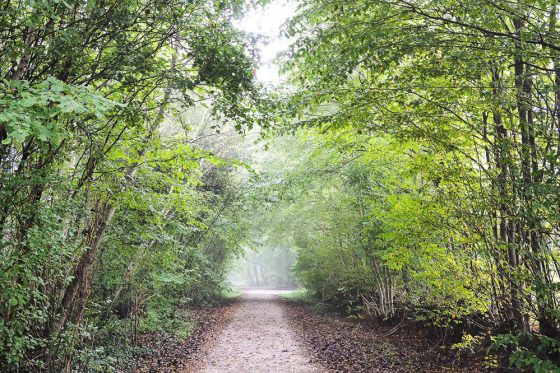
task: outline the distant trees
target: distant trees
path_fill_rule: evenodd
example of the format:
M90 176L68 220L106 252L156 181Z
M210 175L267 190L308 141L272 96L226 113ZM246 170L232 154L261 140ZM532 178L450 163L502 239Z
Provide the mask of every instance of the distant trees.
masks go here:
M292 248L285 246L273 246L272 241L264 241L262 246L246 249L243 256L239 259L234 272L235 279L240 285L247 286L277 288L293 288L297 286L292 272L292 267L295 261L295 254ZM255 238L251 235L255 232L249 232L248 239ZM262 231L264 224L259 226L257 231Z

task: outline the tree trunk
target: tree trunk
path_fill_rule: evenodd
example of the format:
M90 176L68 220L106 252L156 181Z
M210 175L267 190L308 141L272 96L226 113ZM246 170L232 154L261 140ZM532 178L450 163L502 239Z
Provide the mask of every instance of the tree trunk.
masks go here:
M116 210L116 206L109 201L100 203L101 207L98 214L88 223L87 234L85 244L86 250L80 259L74 271L74 275L72 280L65 290L61 303L58 309L58 318L48 330L49 334L57 333L64 328L68 321L75 323L79 323L82 319L91 290L90 283L93 273L94 267L101 253L101 243L107 228L111 221ZM164 112L166 105L169 101L171 93L171 88L166 88L162 102L155 119L148 129L147 141L152 138L155 132L164 119ZM134 178L143 159L146 153L146 146L138 151L138 161L129 167L122 179L122 186L121 191L126 189ZM176 56L172 55L171 68L175 67Z

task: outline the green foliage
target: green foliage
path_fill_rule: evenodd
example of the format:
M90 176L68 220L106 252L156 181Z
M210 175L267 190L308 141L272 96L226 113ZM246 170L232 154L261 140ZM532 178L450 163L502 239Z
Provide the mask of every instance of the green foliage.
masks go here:
M173 335L180 339L186 339L191 333L193 329L193 323L188 320L188 312L176 312L176 305L169 307L162 307L158 304L158 308L149 308L145 315L141 321L139 327L139 331L158 332L162 332Z
M509 361L511 366L523 369L530 368L537 373L554 372L560 370L560 366L555 363L553 359L560 354L560 342L556 339L551 338L544 336L538 336L527 334L511 335L513 334L499 334L494 339L493 348L500 349L502 348L511 350Z
M242 196L232 192L237 189L233 156L224 158L215 154L219 144L202 144L196 134L208 136L210 127L249 127L263 120L257 112L262 99L258 86L253 80L254 61L248 53L248 37L233 28L231 21L244 8L245 1L189 2L172 0L120 1L115 2L42 0L29 2L3 2L0 14L0 38L2 46L0 64L0 238L0 371L60 371L65 370L110 371L118 354L109 336L114 318L135 321L119 325L117 335L122 346L132 343L139 319L156 327L175 328L165 323L175 318L171 311L187 302L210 302L221 291L229 262L239 249L242 238L235 216ZM207 123L194 119L196 109L213 119ZM217 175L218 188L210 189L209 174ZM211 107L213 114L201 109L203 105ZM185 114L197 102L197 108Z
M348 133L363 136L360 145L377 138L396 140L401 148L392 153L401 165L380 173L378 164L365 165L378 189L366 194L364 227L371 223L367 244L384 275L397 290L397 308L409 311L427 322L438 326L467 325L472 319L484 320L478 327L492 331L531 331L556 340L560 334L558 314L558 256L557 191L559 50L557 1L536 3L522 1L505 3L440 1L335 1L307 0L299 3L298 13L285 29L295 39L283 67L290 73L295 92L286 99L285 133L303 127L314 127L324 136L338 136L328 150L337 149L350 158L360 146L340 147ZM346 290L360 259L359 246L347 239L339 225L329 244L304 249L299 257L306 262L298 271L317 287L329 283L333 300L347 300L349 295L334 292L337 278ZM364 299L367 308L378 309L383 289ZM356 289L371 287L375 274L362 273ZM347 269L336 271L337 253L342 255L338 263L353 262ZM335 250L333 244L343 236L343 243ZM336 214L346 211L337 205ZM335 165L338 154L330 158ZM538 329L530 322L537 319ZM354 293L349 299L360 299Z
M390 138L373 138L346 130L326 135L311 131L300 133L271 147L271 151L278 156L291 156L290 165L279 175L271 172L264 178L281 179L283 183L263 183L264 192L272 202L263 219L270 242L279 241L288 242L296 248L297 256L294 271L301 283L323 301L336 305L350 313L368 313L373 317L392 319L405 312L412 312L417 319L442 327L458 323L464 318L484 310L486 299L474 291L476 284L471 281L470 261L453 248L453 243L457 240L452 226L441 224L443 220L453 221L453 212L426 182L414 177L420 162L423 170L434 167L434 157L410 157L409 153L421 151L422 147L414 143L400 144Z
M305 289L296 289L298 290L293 290L288 293L280 295L283 297L287 299L305 303L313 303L315 300L309 290Z
M466 333L462 336L461 342L456 343L451 346L451 348L462 352L466 352L474 354L479 347L484 343L484 337L480 336L474 336L470 334Z
M288 98L278 92L266 98L254 81L250 39L231 25L246 1L121 0L115 2L42 0L29 2L5 1L0 12L0 311L0 371L111 371L123 352L117 346L133 346L138 331L175 331L183 338L191 331L188 316L175 313L187 303L210 304L220 297L235 257L245 256L250 281L258 285L295 286L295 278L314 296L347 312L389 321L407 316L455 335L456 349L469 350L482 339L478 332L509 332L495 339L513 366L541 371L556 370L559 363L559 173L560 51L557 2L389 1L303 0L285 31L294 41L283 66L292 79ZM270 130L244 140L237 135L257 126ZM248 146L250 141L282 134L273 142Z
M45 150L47 146L58 146L64 140L68 140L72 131L71 125L64 127L69 122L91 118L102 119L106 113L115 108L118 104L106 98L83 87L68 85L52 77L48 77L44 82L31 86L28 81L14 80L4 81L0 103L0 125L3 125L6 132L6 137L3 141L4 146L11 143L19 145L35 138L40 147Z

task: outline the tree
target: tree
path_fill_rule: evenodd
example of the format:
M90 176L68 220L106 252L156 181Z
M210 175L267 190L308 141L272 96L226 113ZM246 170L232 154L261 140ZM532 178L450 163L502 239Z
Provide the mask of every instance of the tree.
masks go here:
M385 132L399 139L417 141L425 147L421 152L440 159L437 169L419 168L418 174L445 204L453 207L450 212L435 212L444 221L450 214L453 236L449 248L462 251L474 267L490 299L487 312L498 330L515 332L535 332L530 322L534 317L539 323L539 330L545 337L559 338L559 321L556 314L558 290L555 284L558 273L557 219L555 196L557 192L558 122L557 65L558 39L556 2L477 2L389 0L367 1L350 2L302 1L298 15L286 31L296 37L287 66L300 89L291 99L289 109L300 115L299 126L319 126L327 131L349 127L375 136Z
M174 144L162 134L162 126L178 117L178 111L203 99L215 108L215 115L235 119L239 127L259 122L252 114L259 101L258 90L252 79L253 62L247 52L245 37L231 26L231 18L241 10L243 2L227 1L208 3L161 0L105 2L44 0L27 3L8 1L1 4L0 31L2 88L0 95L0 226L2 251L0 255L1 323L0 366L4 369L30 369L71 370L78 347L83 342L94 279L105 250L116 245L107 238L128 222L127 212L138 217L134 225L156 220L160 230L176 216L183 216L188 227L199 225L188 216L197 210L181 201L197 183L196 170L203 159L216 162L211 154L198 150L184 139ZM136 230L138 245L146 249L161 245L162 240L149 235L142 241L142 231ZM161 206L166 213L159 216L141 203ZM128 268L135 273L138 259L131 259Z

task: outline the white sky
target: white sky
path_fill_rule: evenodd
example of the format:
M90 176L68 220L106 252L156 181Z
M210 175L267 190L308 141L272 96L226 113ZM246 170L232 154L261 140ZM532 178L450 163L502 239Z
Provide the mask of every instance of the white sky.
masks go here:
M279 35L284 23L295 14L297 4L290 0L273 0L266 6L251 10L240 20L235 23L236 27L244 31L264 36L268 41L257 44L261 57L261 65L257 71L256 76L259 81L270 84L277 84L282 81L279 75L278 66L274 61L277 55L281 52L287 50L290 43L289 39Z

